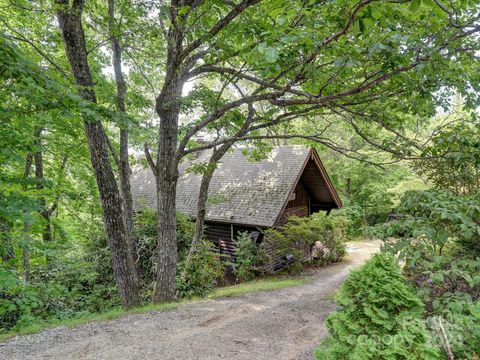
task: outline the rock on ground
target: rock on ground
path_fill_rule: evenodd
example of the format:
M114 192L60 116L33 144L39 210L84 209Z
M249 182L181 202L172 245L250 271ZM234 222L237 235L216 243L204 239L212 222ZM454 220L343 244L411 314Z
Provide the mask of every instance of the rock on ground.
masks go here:
M345 279L351 269L360 265L378 250L379 243L375 241L349 243L346 261L315 271L313 283L273 291L254 293L232 298L189 303L172 310L129 315L113 321L88 323L74 328L59 327L48 329L34 335L18 336L0 344L0 359L62 359L122 360L139 359L226 359L287 360L312 359L312 351L327 334L324 318L336 308L331 296Z

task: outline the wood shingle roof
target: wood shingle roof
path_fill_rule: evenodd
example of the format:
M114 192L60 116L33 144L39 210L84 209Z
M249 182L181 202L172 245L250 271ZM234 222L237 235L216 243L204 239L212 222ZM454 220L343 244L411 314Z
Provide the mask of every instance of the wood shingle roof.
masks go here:
M207 206L206 220L227 223L269 227L274 226L288 199L309 159L313 156L311 149L301 146L280 146L274 148L266 159L254 163L238 149L225 155L215 171L209 187L209 200ZM195 218L201 175L186 171L192 162L186 161L180 165L180 175L177 187L176 204L178 210ZM155 179L150 169L138 164L133 167L132 182L132 192L135 210L145 207L156 208L156 202ZM210 152L204 150L194 162L207 162L210 156ZM342 206L335 192L332 198L332 207ZM328 176L322 180L331 186Z

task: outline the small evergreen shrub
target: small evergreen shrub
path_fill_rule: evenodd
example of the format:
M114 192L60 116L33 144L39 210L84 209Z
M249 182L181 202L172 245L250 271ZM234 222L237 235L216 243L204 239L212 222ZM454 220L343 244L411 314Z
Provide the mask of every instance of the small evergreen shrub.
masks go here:
M346 359L356 360L379 359L442 359L438 347L430 342L430 335L422 318L424 307L420 300L407 285L402 276L400 268L395 258L387 254L377 254L362 267L352 272L339 291L336 297L336 301L341 307L327 318L327 324L331 337L322 343L315 353L317 359L326 360Z

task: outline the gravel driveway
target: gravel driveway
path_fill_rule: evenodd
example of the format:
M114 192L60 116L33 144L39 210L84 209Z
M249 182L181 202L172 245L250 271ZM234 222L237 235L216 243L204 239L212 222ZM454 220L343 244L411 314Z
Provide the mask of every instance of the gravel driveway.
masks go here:
M264 360L312 359L312 350L326 334L325 317L336 308L330 296L343 282L352 268L361 265L370 255L378 250L379 243L374 241L350 243L348 247L349 254L344 262L332 265L315 272L314 283L272 291L248 294L234 298L196 302L183 305L173 310L129 315L119 319L107 322L88 323L74 328L57 327L33 335L16 337L0 344L0 359L96 359L122 360L127 359L233 359Z

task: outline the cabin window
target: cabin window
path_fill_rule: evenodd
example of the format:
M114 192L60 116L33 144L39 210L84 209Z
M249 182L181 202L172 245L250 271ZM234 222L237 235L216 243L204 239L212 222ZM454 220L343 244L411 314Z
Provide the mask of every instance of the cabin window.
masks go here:
M289 201L292 201L296 199L296 193L294 192L290 194Z

